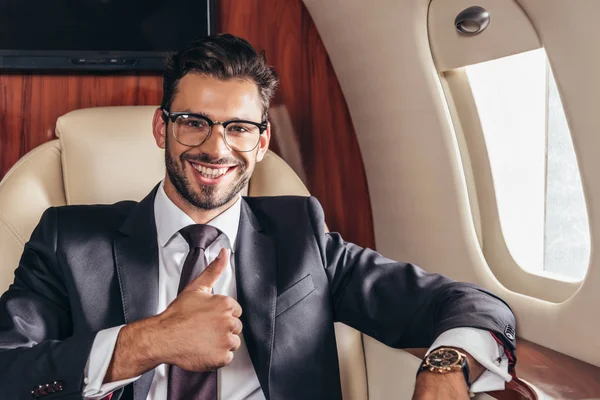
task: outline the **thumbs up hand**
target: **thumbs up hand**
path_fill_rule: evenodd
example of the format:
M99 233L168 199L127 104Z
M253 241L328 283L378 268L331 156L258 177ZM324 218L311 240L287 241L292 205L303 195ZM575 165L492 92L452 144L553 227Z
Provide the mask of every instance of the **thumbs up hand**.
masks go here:
M160 334L156 337L161 361L189 371L205 371L222 367L230 363L233 358L233 352L238 349L241 343L239 335L242 329L242 324L239 318L243 312L238 302L229 296L211 294L212 287L227 266L228 254L227 249L221 249L218 256L200 275L187 285L177 298L171 303L165 311L157 316L160 328Z

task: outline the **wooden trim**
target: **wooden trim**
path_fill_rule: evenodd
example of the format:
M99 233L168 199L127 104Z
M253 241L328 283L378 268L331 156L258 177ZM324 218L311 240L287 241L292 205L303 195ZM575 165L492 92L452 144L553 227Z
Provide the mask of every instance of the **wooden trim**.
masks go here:
M535 387L540 393L540 399L558 399L562 400L600 398L600 367L595 366L523 339L518 339L517 350L517 364L516 368L517 376Z

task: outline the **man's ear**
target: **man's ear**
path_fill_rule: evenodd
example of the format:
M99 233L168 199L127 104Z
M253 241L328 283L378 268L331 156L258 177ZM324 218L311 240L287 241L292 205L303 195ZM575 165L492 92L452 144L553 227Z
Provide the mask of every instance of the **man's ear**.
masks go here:
M258 148L257 159L256 157L257 162L261 162L268 150L271 134L271 127L270 122L268 122L266 130L262 133L260 139Z
M167 125L163 117L164 115L161 108L157 108L154 113L152 125L153 131L153 135L155 139L156 143L159 148L164 149L166 144L166 137Z

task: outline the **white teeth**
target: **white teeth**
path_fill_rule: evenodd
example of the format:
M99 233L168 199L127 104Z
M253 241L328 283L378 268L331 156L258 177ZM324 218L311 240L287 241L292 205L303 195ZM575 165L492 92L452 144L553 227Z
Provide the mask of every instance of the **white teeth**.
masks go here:
M228 169L229 168L211 168L196 164L192 163L193 167L204 176L208 178L216 178L226 173Z

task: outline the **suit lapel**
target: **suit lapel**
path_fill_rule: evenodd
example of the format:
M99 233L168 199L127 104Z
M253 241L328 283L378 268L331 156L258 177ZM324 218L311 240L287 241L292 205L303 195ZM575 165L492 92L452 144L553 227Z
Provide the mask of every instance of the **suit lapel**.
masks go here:
M158 250L154 212L154 200L158 186L136 206L120 229L122 236L116 237L114 241L114 254L120 287L124 313L126 323L130 323L156 314L158 303ZM133 383L134 400L146 400L154 374L154 369L144 374Z
M237 239L235 261L238 300L243 310L241 318L244 327L243 332L247 347L261 386L267 400L270 400L270 380L269 376L274 337L274 329L277 291L276 272L276 257L275 246L272 238L261 232L262 228L258 220L244 199L242 199L240 222Z

